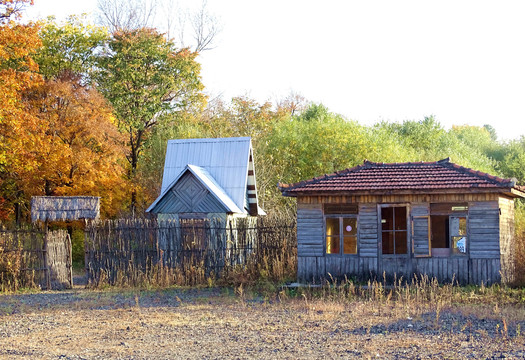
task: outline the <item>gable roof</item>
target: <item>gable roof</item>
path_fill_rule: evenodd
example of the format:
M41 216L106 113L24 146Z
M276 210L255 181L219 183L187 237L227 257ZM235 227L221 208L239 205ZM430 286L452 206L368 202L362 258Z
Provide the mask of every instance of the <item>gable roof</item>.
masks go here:
M365 160L363 164L352 168L293 184L279 184L280 189L284 196L296 196L300 194L344 192L359 193L365 192L379 194L389 192L403 193L410 192L437 192L448 190L490 192L505 192L517 197L525 195L523 188L516 185L516 179L504 179L457 165L453 163L448 158L437 162L378 163L370 162Z
M183 173L189 170L211 193L229 209L236 213L256 215L265 213L257 205L257 195L255 185L255 174L253 170L253 152L250 137L238 137L234 138L186 139L168 140L160 197L147 209L149 213L181 177Z
M168 186L168 190L172 190L177 183L187 172L191 173L220 204L223 208L223 212L242 213L242 211L232 200L225 191L213 178L205 168L193 165L187 165L181 173L175 178L170 186ZM168 197L169 191L166 191L154 201L147 210L147 212L160 213L164 212L165 205L163 203Z

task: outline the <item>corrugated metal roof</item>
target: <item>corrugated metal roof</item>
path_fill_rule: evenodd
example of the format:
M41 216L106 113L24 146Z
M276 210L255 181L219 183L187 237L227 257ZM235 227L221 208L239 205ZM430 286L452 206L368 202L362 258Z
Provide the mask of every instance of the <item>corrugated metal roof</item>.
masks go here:
M226 197L230 199L233 204L226 205L230 208L236 207L242 213L247 213L245 206L249 159L251 148L251 139L247 137L231 138L193 139L169 140L167 147L161 193L159 197L147 211L149 211L181 175L188 165L192 165L195 176L201 175L203 183L206 182L210 189L214 187L222 189L216 194L223 203L227 204Z

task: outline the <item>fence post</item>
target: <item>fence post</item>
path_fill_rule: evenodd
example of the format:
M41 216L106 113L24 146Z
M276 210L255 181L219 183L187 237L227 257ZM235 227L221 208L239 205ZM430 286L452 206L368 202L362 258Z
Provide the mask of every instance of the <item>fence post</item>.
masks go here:
M67 257L66 266L68 270L68 279L70 286L69 288L71 289L73 288L73 284L72 255L72 241L70 236L69 233L66 233L67 253Z
M43 248L44 256L45 279L46 285L46 290L49 290L51 287L51 278L49 262L48 245L48 238L49 234L48 225L48 220L46 219L44 226L44 250Z

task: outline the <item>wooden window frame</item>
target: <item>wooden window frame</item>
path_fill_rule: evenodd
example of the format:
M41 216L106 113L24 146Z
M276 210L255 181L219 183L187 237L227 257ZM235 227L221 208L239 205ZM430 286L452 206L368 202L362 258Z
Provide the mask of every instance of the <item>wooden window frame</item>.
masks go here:
M410 203L387 203L385 204L378 204L378 235L379 233L378 242L378 250L381 254L382 257L395 257L410 256L410 251L412 247L411 234ZM405 208L406 214L406 230L397 230L397 232L405 231L406 235L406 249L407 249L405 253L383 253L382 246L383 248L383 233L388 231L383 231L382 214L382 208ZM392 230L388 230L394 232L394 250L395 248L395 236L396 230L394 229ZM393 226L395 229L395 222Z
M450 229L449 237L448 241L449 241L450 252L449 256L454 257L454 256L461 257L466 257L469 253L469 236L468 215L463 213L455 213L450 215L449 216L449 230L451 227L452 219L455 218L460 219L465 218L465 236L461 236L465 238L465 252L454 253L453 242L453 237L459 237L462 235L453 235Z
M466 202L449 202L445 203L430 203L430 219L434 216L446 216L448 219L449 236L446 240L449 248L432 248L432 227L430 227L430 233L429 233L431 257L439 258L462 257L468 256L469 253L470 243L469 220L468 211L470 204ZM451 224L452 218L465 218L466 224L465 245L465 253L454 253L453 248L453 236L451 229ZM440 254L442 253L434 254L434 249L449 249L448 254Z
M359 221L358 214L325 214L324 219L324 254L327 256L344 256L357 257L359 254ZM346 254L344 252L344 242L343 219L352 218L356 220L356 236L355 234L356 242L356 253ZM326 224L328 219L339 219L339 253L327 253L327 228Z

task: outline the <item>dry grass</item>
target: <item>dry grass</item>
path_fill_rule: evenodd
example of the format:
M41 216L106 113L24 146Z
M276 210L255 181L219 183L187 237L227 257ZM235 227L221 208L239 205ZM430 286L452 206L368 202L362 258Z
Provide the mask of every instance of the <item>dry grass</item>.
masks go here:
M425 295L408 294L401 288L385 290L379 287L351 289L347 286L304 289L297 292L283 290L276 294L257 294L240 286L236 289L189 290L171 289L159 291L105 291L77 290L70 292L0 296L0 335L2 339L0 358L82 358L86 359L105 358L162 359L175 358L362 358L366 359L389 358L489 358L504 355L511 358L525 357L525 339L521 333L525 320L523 305L513 290L427 288ZM504 290L514 301L506 303L494 303ZM441 305L425 299L429 296L444 300ZM444 299L451 293L453 300Z

